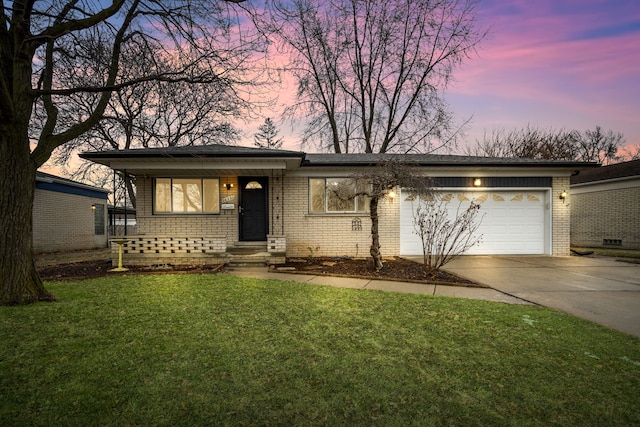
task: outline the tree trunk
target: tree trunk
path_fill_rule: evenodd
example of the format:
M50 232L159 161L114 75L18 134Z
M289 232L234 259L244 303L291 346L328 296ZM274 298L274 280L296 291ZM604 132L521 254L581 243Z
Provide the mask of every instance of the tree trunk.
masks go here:
M381 270L383 267L382 257L380 249L380 242L378 226L379 221L378 214L378 202L379 200L377 196L371 197L370 204L371 232L372 242L370 249L370 253L372 257L374 268L377 271Z
M36 269L33 256L32 221L33 202L35 190L35 176L36 168L30 157L29 146L26 129L14 123L0 123L0 305L16 305L27 304L38 301L52 301L56 299L45 289Z

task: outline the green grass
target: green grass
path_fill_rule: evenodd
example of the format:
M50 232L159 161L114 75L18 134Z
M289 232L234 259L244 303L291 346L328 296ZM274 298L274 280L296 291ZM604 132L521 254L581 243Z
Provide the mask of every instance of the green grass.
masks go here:
M462 299L330 288L297 283L248 279L222 275L162 275L154 276L125 276L75 282L47 283L60 302L0 308L0 425L392 425L608 425L640 425L640 340L553 310Z

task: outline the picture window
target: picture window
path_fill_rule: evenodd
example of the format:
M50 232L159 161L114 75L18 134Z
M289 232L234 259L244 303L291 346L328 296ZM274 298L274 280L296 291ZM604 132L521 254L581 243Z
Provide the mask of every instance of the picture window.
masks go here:
M309 211L312 213L328 213L361 212L365 213L369 211L369 198L363 195L355 195L366 191L369 184L364 180L356 180L349 178L314 178L309 180Z
M219 180L211 178L156 178L155 184L154 213L184 213L188 214L203 213L220 213L219 192Z

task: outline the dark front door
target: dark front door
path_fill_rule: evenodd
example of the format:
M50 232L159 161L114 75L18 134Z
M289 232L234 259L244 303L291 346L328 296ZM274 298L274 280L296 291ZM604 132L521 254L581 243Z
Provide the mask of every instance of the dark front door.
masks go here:
M240 194L239 211L239 239L242 241L266 241L268 227L267 202L267 193L268 177L239 177Z

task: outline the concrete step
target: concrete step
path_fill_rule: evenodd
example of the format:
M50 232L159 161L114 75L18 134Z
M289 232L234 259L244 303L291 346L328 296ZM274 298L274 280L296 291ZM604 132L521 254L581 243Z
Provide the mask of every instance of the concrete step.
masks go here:
M236 242L233 246L227 247L227 253L234 255L252 255L262 253L267 253L267 242Z
M228 265L233 267L242 266L263 266L273 264L283 263L285 260L285 256L273 256L266 251L264 252L259 252L252 254L229 254L227 261Z

